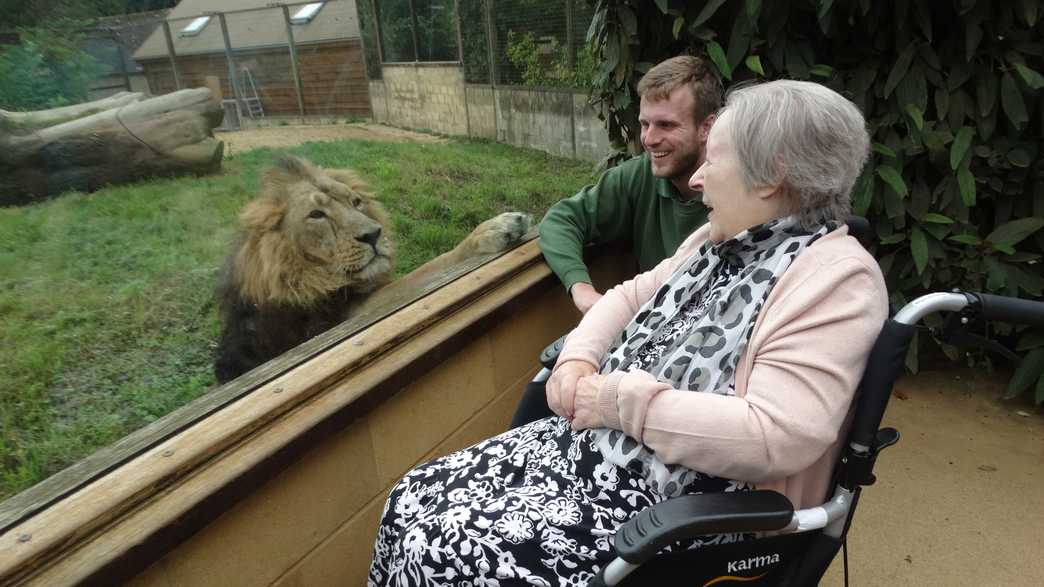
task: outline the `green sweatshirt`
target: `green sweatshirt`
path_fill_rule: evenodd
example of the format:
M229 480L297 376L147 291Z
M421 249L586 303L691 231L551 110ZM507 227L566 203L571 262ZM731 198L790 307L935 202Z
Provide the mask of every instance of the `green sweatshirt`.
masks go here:
M697 197L683 202L679 192L668 179L653 177L649 154L645 153L606 171L595 185L587 186L575 195L557 202L547 212L540 225L540 245L546 261L567 289L577 282L592 283L582 256L583 244L598 244L616 241L630 241L641 271L646 271L673 254L679 245L697 228L706 222L706 209Z

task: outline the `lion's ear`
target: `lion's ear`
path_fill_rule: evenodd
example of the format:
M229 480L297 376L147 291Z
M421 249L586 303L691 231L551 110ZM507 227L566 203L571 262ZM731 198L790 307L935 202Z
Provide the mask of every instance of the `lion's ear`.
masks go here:
M270 232L279 226L286 212L287 208L285 201L270 197L261 197L250 202L244 207L239 216L240 222L244 229L251 232Z

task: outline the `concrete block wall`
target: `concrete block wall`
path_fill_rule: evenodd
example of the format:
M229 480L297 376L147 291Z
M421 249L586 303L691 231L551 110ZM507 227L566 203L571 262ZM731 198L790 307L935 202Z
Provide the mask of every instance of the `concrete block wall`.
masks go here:
M572 102L571 93L552 91L538 91L514 88L496 88L496 94L498 109L497 141L509 144L543 150L562 157L574 157L573 140Z
M375 122L390 124L395 124L390 119L388 115L387 100L387 96L384 82L380 80L375 81L369 81L369 91L373 118Z
M467 85L466 92L469 121L469 136L476 138L483 138L497 140L497 126L495 96L493 86Z
M599 119L597 110L588 103L588 96L584 94L573 94L573 107L575 158L593 161L601 161L609 152L611 147L604 121Z
M418 64L384 65L383 72L384 89L387 93L388 122L395 125L453 135L468 135L467 108L465 102L465 87L462 68L455 66L445 66Z
M370 81L370 101L375 121L410 129L490 139L517 146L538 149L559 156L595 161L601 160L609 151L609 141L602 121L598 119L597 112L587 104L587 94L565 90L465 84L462 68L456 65L430 64L396 64L383 66L383 81Z

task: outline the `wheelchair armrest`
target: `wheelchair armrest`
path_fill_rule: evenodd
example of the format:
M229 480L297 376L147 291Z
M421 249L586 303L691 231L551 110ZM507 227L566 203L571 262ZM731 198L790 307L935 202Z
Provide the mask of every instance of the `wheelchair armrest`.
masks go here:
M554 366L562 349L566 335L562 335L543 350L540 356L540 361L543 366L548 369L553 369Z
M629 563L636 565L646 562L666 546L674 542L706 534L779 530L787 526L793 517L794 509L789 499L775 491L758 490L746 492L714 493L682 496L664 501L644 510L617 529L614 543L618 556Z

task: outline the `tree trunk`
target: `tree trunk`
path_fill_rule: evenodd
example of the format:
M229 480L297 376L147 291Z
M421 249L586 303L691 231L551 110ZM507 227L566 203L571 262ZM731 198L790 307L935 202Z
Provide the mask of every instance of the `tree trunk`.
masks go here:
M58 109L24 113L0 111L0 206L19 205L72 190L91 191L106 185L127 183L150 177L209 173L219 170L224 144L214 138L212 129L222 122L223 110L207 88L184 90L148 99L140 94L125 93L102 100Z

